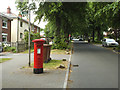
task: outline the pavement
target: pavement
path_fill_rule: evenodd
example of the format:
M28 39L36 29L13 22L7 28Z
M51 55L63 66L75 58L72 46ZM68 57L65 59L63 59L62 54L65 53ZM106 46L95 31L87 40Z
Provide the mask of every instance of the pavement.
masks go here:
M110 50L106 49L90 44L83 42L75 41L73 45L73 53L71 61L72 67L71 66L71 71L68 83L68 90L70 90L72 88L79 88L79 90L119 90L117 89L118 87L118 54L115 53ZM107 89L108 87L110 89ZM106 89L104 89L105 87ZM90 89L91 88L93 89Z
M44 68L44 73L40 74L33 74L33 69L31 68L22 69L22 67L28 65L28 54L16 53L18 54L8 53L3 53L0 57L4 58L8 57L13 59L8 61L7 61L3 63L0 63L0 68L1 66L0 70L1 76L0 78L2 81L0 85L2 86L2 88L63 88L63 86L65 78L66 70L62 70L58 69L54 70L45 70ZM57 55L55 54L50 56L52 57L50 58L55 59L59 59L57 60L63 59L67 59L67 60L69 59L69 55ZM33 60L34 54L32 52L31 57L32 62ZM22 90L24 89L20 89ZM30 89L26 89L28 90Z

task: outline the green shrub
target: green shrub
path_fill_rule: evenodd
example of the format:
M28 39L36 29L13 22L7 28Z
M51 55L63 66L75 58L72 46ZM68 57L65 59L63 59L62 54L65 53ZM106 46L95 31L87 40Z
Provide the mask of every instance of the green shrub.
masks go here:
M5 52L16 52L16 48L14 47L4 47L3 50Z
M15 51L12 52L15 53L16 53L16 49Z
M120 45L116 48L119 50L120 50Z
M10 51L10 47L4 47L3 50L5 53L6 51L9 52Z
M14 47L12 47L10 48L12 52L16 50L16 48Z
M55 42L52 46L51 49L62 49L60 50L67 49L71 49L71 43L67 44L67 42L61 42L56 44Z
M96 41L93 43L97 44L101 44L103 42L99 41Z

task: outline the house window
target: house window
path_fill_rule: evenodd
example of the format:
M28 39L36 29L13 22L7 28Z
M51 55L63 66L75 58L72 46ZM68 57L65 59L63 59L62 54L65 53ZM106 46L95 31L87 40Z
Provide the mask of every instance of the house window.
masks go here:
M24 33L29 31L26 29L25 28Z
M32 30L34 33L34 26L32 26Z
M24 34L20 33L20 37L22 40L23 35Z
M20 25L21 28L23 26L23 22L21 20Z
M39 28L37 28L37 33L39 33Z
M2 42L7 42L7 36L2 36Z
M2 26L3 28L7 28L7 21L2 20L4 21L2 21Z
M7 35L9 34L3 33L2 34L2 42L7 42Z

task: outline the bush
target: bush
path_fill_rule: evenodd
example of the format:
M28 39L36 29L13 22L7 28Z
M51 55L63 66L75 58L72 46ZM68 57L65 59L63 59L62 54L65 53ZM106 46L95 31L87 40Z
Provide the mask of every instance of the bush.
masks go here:
M117 48L120 52L120 44Z
M15 53L16 52L16 48L14 47L4 47L3 50L5 52L14 52Z
M11 47L10 49L12 52L16 50L16 48L15 47Z
M10 51L10 47L4 47L3 50L5 52L9 52Z
M60 42L56 44L56 43L53 44L51 48L54 49L62 49L60 50L67 49L71 49L71 43L67 44L67 42Z
M103 42L99 41L95 41L94 43L101 44Z

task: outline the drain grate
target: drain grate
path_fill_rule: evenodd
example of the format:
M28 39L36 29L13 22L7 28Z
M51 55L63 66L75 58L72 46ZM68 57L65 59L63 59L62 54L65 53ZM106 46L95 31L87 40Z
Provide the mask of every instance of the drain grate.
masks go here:
M77 64L75 64L71 66L75 67L79 67L79 65Z

